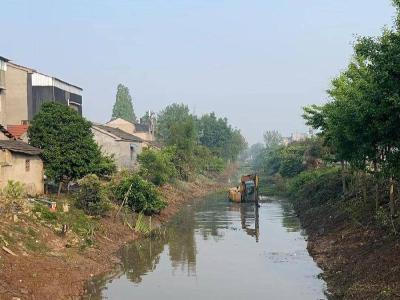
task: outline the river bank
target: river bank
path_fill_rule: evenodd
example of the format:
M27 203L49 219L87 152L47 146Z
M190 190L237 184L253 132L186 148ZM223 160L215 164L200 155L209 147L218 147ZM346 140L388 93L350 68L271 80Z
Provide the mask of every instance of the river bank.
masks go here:
M76 235L70 239L68 235L63 236L55 232L52 227L38 223L36 216L20 214L16 217L1 217L0 222L2 244L7 249L0 254L1 273L0 284L0 299L61 299L79 299L84 293L84 285L89 278L110 270L120 261L114 253L126 243L139 237L121 219L115 220L116 207L109 215L102 218L97 222L93 245L84 249L77 247L71 239L76 239ZM185 202L191 199L201 197L226 187L228 178L236 172L236 167L232 166L215 179L198 178L190 182L180 182L162 187L160 191L169 206L154 218L156 222L163 224L182 207ZM29 236L29 240L25 239Z
M346 213L335 208L330 205L326 205L299 212L301 222L308 235L308 250L323 272L322 277L327 283L328 290L332 299L400 299L400 287L399 283L400 273L400 263L398 259L400 244L398 238L373 225L363 225L349 219Z

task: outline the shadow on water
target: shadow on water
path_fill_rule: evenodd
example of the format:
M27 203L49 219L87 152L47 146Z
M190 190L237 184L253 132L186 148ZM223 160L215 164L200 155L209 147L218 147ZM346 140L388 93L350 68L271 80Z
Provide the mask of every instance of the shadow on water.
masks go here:
M240 204L227 202L222 195L215 195L203 201L195 201L183 208L167 225L164 232L154 237L139 240L129 244L120 249L121 266L115 272L94 278L87 285L88 293L84 299L129 299L134 296L154 299L158 296L172 296L176 299L185 299L189 297L201 299L210 292L220 299L244 299L248 296L275 296L279 294L281 299L323 299L324 283L317 279L319 270L306 251L299 221L286 201L270 201L262 203L259 209L250 203ZM287 291L288 287L294 287L304 281L303 294L297 292L293 294ZM235 280L242 286L238 291L234 288ZM248 278L256 277L253 283L249 285ZM259 289L270 284L271 290Z

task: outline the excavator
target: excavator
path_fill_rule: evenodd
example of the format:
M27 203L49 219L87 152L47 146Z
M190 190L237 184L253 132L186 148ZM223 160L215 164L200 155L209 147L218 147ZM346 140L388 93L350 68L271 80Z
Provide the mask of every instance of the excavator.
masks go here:
M250 175L245 175L241 177L240 184L236 187L229 189L228 197L230 201L237 202L237 203L244 202L254 202L258 205L259 195L259 176L256 174L248 174Z

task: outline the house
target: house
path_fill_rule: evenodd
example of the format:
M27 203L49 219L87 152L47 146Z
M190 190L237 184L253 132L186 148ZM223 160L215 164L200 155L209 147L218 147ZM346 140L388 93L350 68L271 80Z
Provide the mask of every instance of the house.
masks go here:
M9 125L7 126L7 130L17 139L21 140L27 143L28 143L28 133L29 125L21 124L19 125Z
M144 145L144 141L139 137L135 135L126 132L120 129L105 125L97 124L92 124L92 131L96 142L101 148L103 154L109 155L113 155L117 166L118 170L129 169L133 169L137 167L137 155L141 153Z
M154 114L150 114L149 120L141 119L139 123L132 123L121 118L111 119L106 125L111 127L118 128L130 134L134 134L135 136L139 137L144 141L146 145L152 144L155 140L155 118Z
M51 101L59 102L69 106L76 110L82 115L82 89L57 78L40 73L33 69L16 64L12 62L8 59L0 56L0 120L1 124L12 125L28 124L39 111L41 106L44 102Z
M16 139L0 124L0 189L1 191L6 187L9 180L21 182L25 188L25 192L30 195L34 195L43 194L44 190L44 173L43 162L40 156L42 150L34 147L22 141Z

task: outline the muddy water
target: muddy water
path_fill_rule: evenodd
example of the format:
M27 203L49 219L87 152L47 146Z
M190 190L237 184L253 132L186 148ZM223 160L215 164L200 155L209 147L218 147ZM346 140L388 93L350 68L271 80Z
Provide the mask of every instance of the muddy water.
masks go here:
M320 271L307 252L305 237L298 220L285 202L276 200L263 202L258 210L251 204L237 204L228 202L223 195L215 195L205 200L193 202L182 209L180 213L173 218L163 234L155 238L137 241L123 248L120 253L124 265L116 273L97 278L89 284L88 299L113 299L118 300L135 299L246 299L325 299L324 293L325 283L317 278Z

